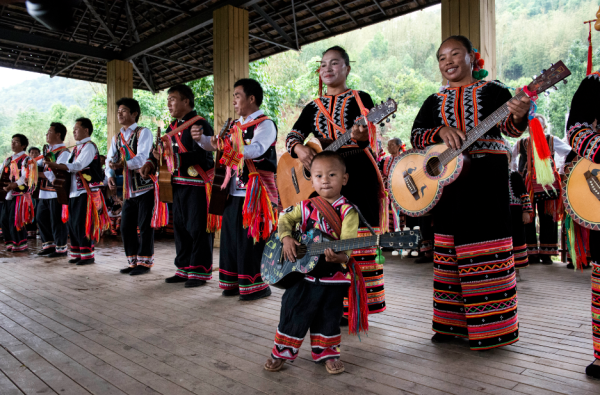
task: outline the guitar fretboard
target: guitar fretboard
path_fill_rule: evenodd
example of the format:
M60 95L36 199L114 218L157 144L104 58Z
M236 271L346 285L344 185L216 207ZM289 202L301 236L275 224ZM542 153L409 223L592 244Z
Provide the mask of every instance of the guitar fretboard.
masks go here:
M338 252L362 248L372 246L376 246L378 243L378 236L377 235L373 236L363 237L353 239L339 240L321 243L316 243L309 246L308 251L308 255L313 256L324 254L325 250L331 248L333 251Z
M493 113L480 123L474 128L466 132L466 139L458 149L454 149L450 148L439 155L439 159L442 164L446 165L464 151L482 136L507 116L510 112L506 103L505 103ZM519 100L526 95L522 90L512 98Z
M346 130L346 133L339 137L326 148L325 151L336 151L346 144L351 140L351 128ZM362 118L356 122L356 125L360 125L365 126L367 125L366 119Z

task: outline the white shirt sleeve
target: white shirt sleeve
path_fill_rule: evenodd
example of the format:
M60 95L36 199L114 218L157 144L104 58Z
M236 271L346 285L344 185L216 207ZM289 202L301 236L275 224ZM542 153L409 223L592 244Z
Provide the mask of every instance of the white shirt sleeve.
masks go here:
M560 139L555 137L553 137L554 148L555 152L555 157L557 156L561 156L565 157L570 153L572 149L571 146L564 142Z
M215 151L216 149L212 146L211 141L211 136L202 135L199 142L196 142L200 147L207 151Z
M83 148L79 155L74 161L73 163L68 163L64 164L68 167L70 173L75 173L80 171L89 166L93 159L96 154L96 150L93 144L87 143Z
M521 141L522 140L518 140L515 144L512 150L512 156L511 165L510 167L512 171L518 171L518 158L519 152L518 148Z
M109 173L107 172L111 169L108 165L109 160L110 161L114 161L115 159L115 155L117 151L116 146L116 139L119 135L113 137L107 153L106 160L105 173L106 177L110 177Z
M254 131L254 136L252 139L250 144L244 146L244 159L254 159L259 157L264 154L276 139L276 129L274 123L270 119L259 124Z
M143 166L148 158L153 146L153 137L151 132L148 128L143 128L140 133L138 141L137 149L137 153L135 157L127 161L127 165L130 170L134 170L139 169Z

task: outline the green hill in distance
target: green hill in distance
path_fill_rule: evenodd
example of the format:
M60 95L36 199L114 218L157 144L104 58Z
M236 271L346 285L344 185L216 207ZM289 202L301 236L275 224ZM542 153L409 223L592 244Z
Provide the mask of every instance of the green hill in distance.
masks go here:
M33 108L39 111L44 112L49 111L54 103L61 103L67 107L75 105L85 108L97 89L93 88L99 84L92 84L88 82L72 79L58 77L52 78L41 74L39 77L34 79L25 81L16 85L0 89L0 97L5 98L0 105L2 110L14 113L29 108Z

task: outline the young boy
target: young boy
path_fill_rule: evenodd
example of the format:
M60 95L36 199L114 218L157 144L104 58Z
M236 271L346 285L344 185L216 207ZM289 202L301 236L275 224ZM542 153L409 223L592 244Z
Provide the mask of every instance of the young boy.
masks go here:
M341 336L340 323L343 313L343 299L347 296L351 278L347 265L352 251L335 252L328 248L314 270L303 279L286 290L283 296L280 319L270 359L264 364L267 371L277 371L281 369L286 360L294 361L308 329L311 333L311 341L312 357L315 362L325 362L326 370L331 374L338 374L344 372L344 364L339 361ZM341 220L341 231L338 235L319 210L313 200L306 200L291 208L280 217L278 231L283 244L283 253L286 260L294 262L296 257L296 246L300 244L291 236L294 228L299 222L302 233L316 227L336 240L356 238L358 234L359 217L355 208L341 193L342 187L347 184L349 176L343 159L336 152L324 151L315 156L311 163L312 184L319 196L319 205L326 204L331 205Z

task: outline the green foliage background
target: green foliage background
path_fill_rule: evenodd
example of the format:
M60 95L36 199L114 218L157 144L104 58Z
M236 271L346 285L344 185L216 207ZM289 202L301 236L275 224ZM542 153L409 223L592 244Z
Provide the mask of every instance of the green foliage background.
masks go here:
M442 84L435 53L441 41L440 5L305 46L298 52L290 51L250 64L250 76L261 82L265 90L264 111L277 122L279 128L278 151L283 153L285 137L304 106L318 94L318 78L315 72L323 51L334 45L341 45L349 52L352 63L348 83L350 88L364 90L377 102L391 97L397 100L399 107L396 118L381 130L383 138L399 137L410 146L409 139L412 123L423 101L431 94L436 92ZM497 78L512 88L525 85L551 63L562 59L573 73L569 83L547 97L541 95L537 109L549 119L554 134L563 138L565 121L573 94L584 77L587 60L587 30L582 22L593 18L598 8L596 0L496 0L497 33ZM22 132L29 137L32 145L41 146L44 142L44 135L51 121L63 122L70 131L78 116L89 116L95 127L93 139L102 151L106 152L106 86L59 78L41 77L0 91L4 100L0 105L0 158L10 154L10 135ZM152 93L136 90L133 95L140 103L143 115L140 124L154 130L160 125L170 121L166 105L166 92ZM214 116L213 77L206 78L188 83L196 94L196 110L213 124ZM600 33L592 32L595 70L600 64ZM73 143L72 134L68 133L67 145Z

